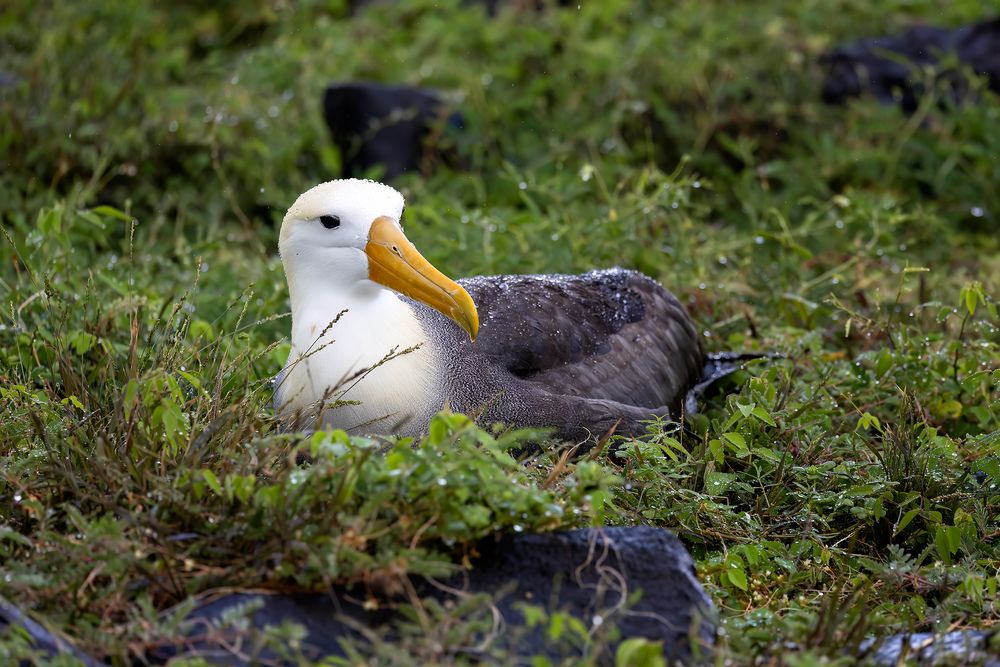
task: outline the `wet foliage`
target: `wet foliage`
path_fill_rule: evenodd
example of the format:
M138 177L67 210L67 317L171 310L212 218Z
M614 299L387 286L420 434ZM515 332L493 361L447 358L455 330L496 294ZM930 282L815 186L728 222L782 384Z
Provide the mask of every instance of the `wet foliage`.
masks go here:
M656 3L511 3L492 19L474 2L375 3L353 12L344 2L42 3L14 0L0 18L0 260L0 592L93 652L117 660L171 632L193 596L229 586L319 590L333 581L362 583L372 594L405 593L408 575L438 575L462 567L475 539L500 531L649 523L676 531L692 552L722 620L720 660L827 663L870 634L989 626L997 622L1000 455L1000 282L1000 101L981 84L963 105L933 86L912 117L864 98L834 109L821 104L819 54L836 43L896 31L922 20L953 26L981 18L980 2L681 2L666 8ZM443 90L468 121L465 132L442 136L464 155L466 169L441 168L403 177L408 235L427 257L450 275L580 271L615 265L641 269L677 292L705 333L706 348L781 354L746 366L688 425L652 424L645 439L608 443L573 461L558 442L518 463L516 456L537 435L480 430L459 415L441 415L421 443L277 434L270 408L270 379L287 357L288 300L276 247L277 223L298 192L338 174L340 157L326 136L319 109L326 84L345 80L400 82ZM460 650L484 613L470 607L417 614L401 640L422 663L474 660ZM608 636L539 609L553 639L585 647ZM651 664L649 646L631 641L618 654L619 664ZM377 643L358 654L389 663L400 653ZM19 637L7 635L1 650L24 651ZM292 629L272 641L294 650ZM428 634L428 621L454 632Z

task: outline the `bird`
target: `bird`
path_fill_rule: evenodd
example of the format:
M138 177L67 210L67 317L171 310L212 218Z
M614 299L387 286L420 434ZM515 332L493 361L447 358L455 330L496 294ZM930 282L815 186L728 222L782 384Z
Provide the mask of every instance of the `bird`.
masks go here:
M686 393L703 377L706 358L696 326L679 300L658 282L636 271L616 267L574 275L496 275L452 280L428 262L405 236L401 225L405 200L395 188L371 180L341 179L319 184L300 195L284 216L279 235L279 252L287 281L292 314L289 360L275 379L274 406L282 427L289 430L341 429L357 435L420 437L435 414L444 409L471 415L482 425L550 429L553 438L582 443L615 434L634 437L645 433L650 419L679 419Z

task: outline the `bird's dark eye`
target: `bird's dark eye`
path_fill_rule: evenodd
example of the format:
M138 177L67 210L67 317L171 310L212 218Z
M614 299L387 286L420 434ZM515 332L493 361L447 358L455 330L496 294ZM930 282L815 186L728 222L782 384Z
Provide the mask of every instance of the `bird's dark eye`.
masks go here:
M324 215L320 217L321 224L327 229L335 229L339 227L341 222L339 216L333 215Z

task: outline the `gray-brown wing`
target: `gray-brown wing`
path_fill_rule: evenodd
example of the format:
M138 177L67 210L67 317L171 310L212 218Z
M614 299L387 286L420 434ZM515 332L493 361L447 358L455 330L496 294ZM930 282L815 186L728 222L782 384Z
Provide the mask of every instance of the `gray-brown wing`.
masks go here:
M554 394L607 400L643 408L669 407L675 415L686 391L697 382L703 367L704 355L696 329L684 308L670 292L648 277L633 271L613 269L572 276L501 276L476 278L460 281L476 302L481 324L478 340L466 350L489 357L522 381L539 385Z

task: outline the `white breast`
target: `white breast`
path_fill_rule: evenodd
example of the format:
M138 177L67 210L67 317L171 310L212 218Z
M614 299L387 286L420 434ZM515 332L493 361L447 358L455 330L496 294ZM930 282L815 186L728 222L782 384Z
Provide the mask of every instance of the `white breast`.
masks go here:
M431 415L443 406L439 371L425 332L409 306L388 290L381 290L378 298L354 303L313 303L295 315L292 330L292 350L277 389L279 414L299 428L308 428L319 424L358 433L416 435L423 432ZM343 309L347 310L334 325L329 323ZM321 406L323 410L321 423L317 419Z

